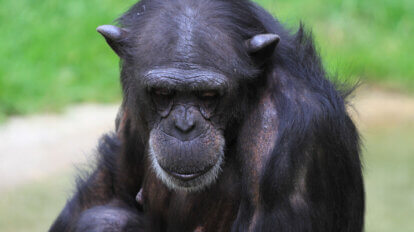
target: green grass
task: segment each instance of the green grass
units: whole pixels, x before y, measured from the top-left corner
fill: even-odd
[[[304,22],[307,27],[313,31],[328,70],[332,73],[337,73],[341,79],[360,79],[364,82],[374,82],[410,91],[414,91],[414,44],[412,40],[414,36],[414,1],[410,0],[318,0],[311,1],[290,0],[256,0],[290,28],[295,28],[300,20]]]
[[[120,98],[117,58],[94,29],[101,24],[109,24],[127,8],[130,3],[111,0],[88,0],[58,1],[54,0],[36,1],[22,0],[18,1],[10,0],[1,0],[0,17],[0,25],[2,32],[0,39],[0,115],[18,114],[59,109],[70,103],[86,101],[94,101],[105,102],[117,100]]]
[[[68,104],[86,101],[112,102],[120,99],[118,72],[118,59],[106,45],[104,41],[94,30],[98,25],[110,23],[136,1],[96,0],[76,0],[68,1],[46,0],[41,1],[19,0],[0,0],[0,26],[2,33],[0,40],[0,120],[10,115],[46,111],[55,111]],[[345,1],[333,0],[256,0],[291,28],[297,28],[300,20],[304,21],[308,28],[312,28],[328,69],[333,73],[338,73],[342,79],[357,77],[370,82],[377,82],[409,91],[414,90],[414,69],[412,63],[414,59],[414,44],[411,40],[414,36],[414,0],[349,0]]]
[[[371,129],[363,133],[365,146],[364,152],[366,195],[367,200],[366,221],[366,232],[411,232],[414,225],[412,218],[414,207],[414,170],[412,166],[414,162],[414,150],[413,139],[414,124],[391,128]],[[11,190],[0,192],[0,231],[10,232],[31,231],[46,231],[65,203],[66,197],[70,194],[73,187],[73,173],[60,175],[24,185]]]

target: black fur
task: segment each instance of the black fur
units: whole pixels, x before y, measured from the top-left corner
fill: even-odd
[[[119,24],[130,31],[130,35],[119,43],[122,66],[121,78],[124,94],[123,108],[134,115],[123,121],[118,134],[104,136],[99,145],[99,160],[95,171],[89,176],[78,181],[77,192],[68,203],[49,231],[194,231],[201,222],[204,231],[269,231],[359,232],[363,230],[364,216],[364,191],[361,169],[359,135],[346,110],[345,93],[340,92],[328,79],[309,33],[305,31],[302,24],[296,33],[291,33],[262,8],[246,0],[142,0],[120,18]],[[226,141],[226,163],[217,183],[203,192],[186,195],[168,190],[158,182],[149,177],[150,169],[146,159],[147,138],[140,123],[141,114],[146,114],[134,108],[143,97],[133,82],[133,76],[156,64],[163,65],[171,63],[172,59],[180,66],[184,63],[194,63],[220,71],[230,77],[238,101],[232,101],[222,118],[232,118],[224,130]],[[276,136],[270,156],[264,162],[264,166],[259,171],[258,202],[254,201],[248,184],[255,181],[251,175],[245,174],[250,172],[240,140],[254,135],[243,132],[248,118],[260,105],[261,96],[270,91],[272,105],[277,111],[277,124],[273,129]],[[201,10],[199,23],[210,33],[215,32],[219,37],[219,42],[205,39],[209,34],[198,34],[194,49],[177,51],[172,49],[182,35],[175,30],[174,22],[178,22],[182,8],[194,4]],[[247,54],[242,42],[260,33],[274,33],[280,36],[280,42],[270,57]],[[158,184],[157,191],[169,197],[146,196],[143,205],[137,203],[134,198],[143,186]],[[163,202],[160,211],[155,210],[155,202]],[[214,207],[229,211],[215,212]],[[248,132],[258,128],[247,127]],[[186,215],[184,209],[192,209]],[[152,40],[146,34],[154,35]]]

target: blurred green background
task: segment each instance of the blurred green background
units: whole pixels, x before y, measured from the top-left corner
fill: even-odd
[[[18,0],[0,0],[0,123],[5,121],[11,115],[60,110],[67,105],[82,102],[118,102],[120,98],[118,59],[95,30],[98,25],[110,23],[136,1],[94,0],[75,0],[69,1],[47,0],[40,1]],[[356,80],[412,96],[414,91],[414,0],[316,0],[312,1],[298,0],[256,0],[259,4],[268,10],[289,28],[296,29],[301,21],[312,30],[328,71],[342,79],[352,82]],[[413,231],[414,203],[414,124],[410,122],[391,126],[384,125],[363,128],[365,171],[367,201],[366,232],[395,231]],[[0,231],[45,231],[63,206],[72,186],[72,173],[63,173],[58,176],[0,191]]]

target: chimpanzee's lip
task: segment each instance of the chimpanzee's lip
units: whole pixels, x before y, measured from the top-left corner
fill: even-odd
[[[180,180],[185,181],[189,181],[194,179],[204,174],[209,171],[212,167],[213,166],[209,166],[201,171],[189,173],[180,173],[168,170],[163,168],[168,174]]]

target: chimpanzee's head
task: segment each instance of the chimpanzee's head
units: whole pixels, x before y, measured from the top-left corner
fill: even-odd
[[[244,104],[246,83],[250,83],[260,76],[260,64],[264,54],[271,54],[279,40],[277,35],[268,33],[257,19],[247,12],[228,12],[237,10],[237,6],[221,7],[220,4],[231,4],[228,2],[190,1],[186,3],[182,0],[157,2],[144,0],[134,6],[119,20],[122,28],[110,25],[99,26],[97,30],[104,36],[108,43],[121,58],[122,66],[121,78],[124,96],[124,107],[140,136],[146,145],[148,157],[157,176],[171,189],[182,189],[188,191],[194,191],[202,189],[215,181],[219,174],[225,158],[226,142],[238,131],[232,126],[242,115]]]

